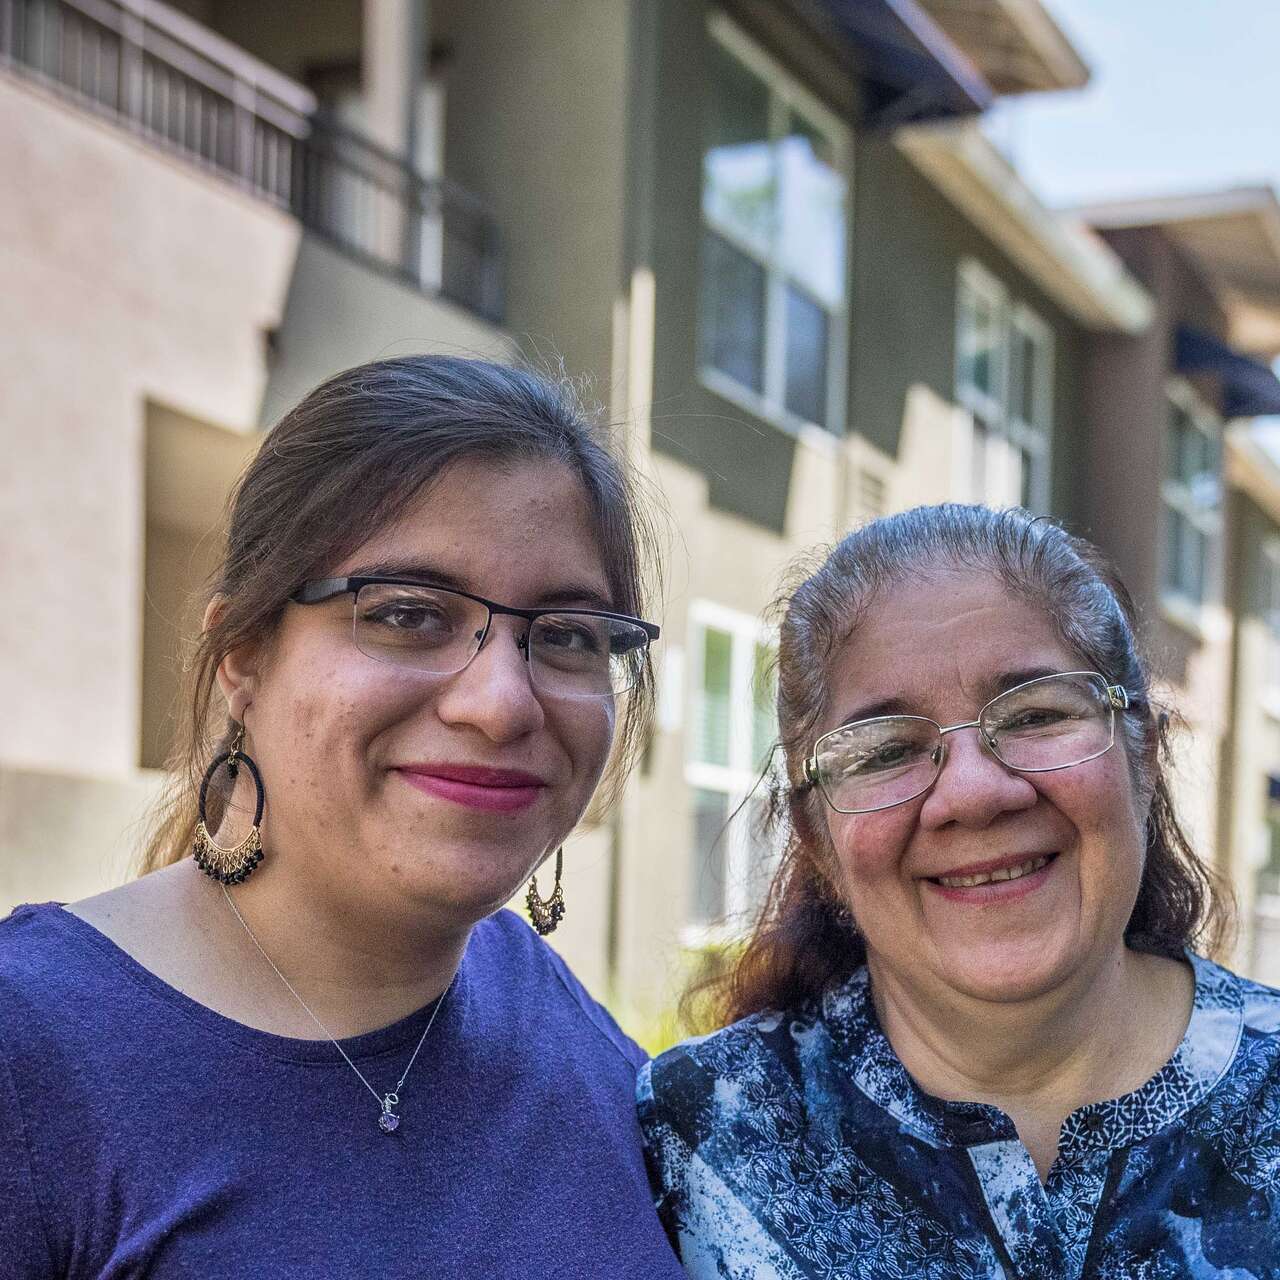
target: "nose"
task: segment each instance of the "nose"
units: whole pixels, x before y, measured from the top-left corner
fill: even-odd
[[[474,727],[495,743],[510,742],[542,727],[545,721],[544,709],[531,684],[531,674],[523,642],[527,625],[521,619],[494,619],[479,650],[463,670],[448,679],[437,700],[436,713],[444,723]]]
[[[921,808],[919,822],[927,829],[937,829],[951,823],[978,829],[986,828],[1003,813],[1016,812],[1032,807],[1038,798],[1037,790],[1028,778],[1009,769],[998,760],[982,740],[978,729],[966,727],[944,737],[944,759],[941,771]]]

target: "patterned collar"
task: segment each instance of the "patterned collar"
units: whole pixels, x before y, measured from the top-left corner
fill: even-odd
[[[1073,1112],[1062,1125],[1059,1156],[1094,1149],[1110,1149],[1134,1144],[1182,1117],[1206,1096],[1234,1060],[1243,1029],[1243,1002],[1238,979],[1220,967],[1188,952],[1195,976],[1194,1006],[1187,1030],[1172,1058],[1141,1087],[1118,1098],[1089,1104]],[[822,1016],[840,1060],[848,1065],[857,1088],[912,1133],[934,1146],[971,1146],[1017,1138],[1011,1119],[997,1107],[979,1103],[945,1101],[925,1093],[912,1080],[880,1027],[871,997],[868,971],[864,966],[842,985],[829,991],[822,999]]]

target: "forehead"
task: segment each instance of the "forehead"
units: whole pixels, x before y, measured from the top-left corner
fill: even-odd
[[[1084,660],[1064,644],[1049,616],[1038,605],[1010,593],[995,574],[978,569],[939,570],[891,587],[873,597],[855,633],[837,650],[829,667],[826,721],[830,727],[864,715],[903,711],[926,715],[943,722],[968,719],[993,695],[1034,673],[1081,669]]]
[[[546,461],[499,463],[481,459],[464,459],[451,466],[405,506],[398,518],[353,551],[334,571],[338,576],[374,572],[428,577],[509,603],[575,593],[608,597],[608,577],[587,498],[579,478],[564,464]]]

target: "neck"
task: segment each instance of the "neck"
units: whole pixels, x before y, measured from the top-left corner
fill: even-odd
[[[283,860],[228,891],[236,911],[225,902],[222,888],[191,866],[188,872],[200,882],[191,887],[209,899],[205,908],[219,924],[226,952],[231,956],[254,1006],[253,1023],[283,1034],[317,1038],[319,1029],[270,966],[273,962],[329,1033],[338,1039],[375,1030],[401,1019],[442,994],[454,978],[471,929],[414,918],[399,920],[325,893],[321,887],[294,878]]]
[[[1061,1123],[1071,1112],[1088,1103],[1119,1096],[1141,1086],[1172,1056],[1189,1020],[1194,984],[1188,967],[1168,959],[1140,954],[1122,947],[1051,990],[1023,1000],[995,1002],[892,973],[873,956],[868,957],[873,997],[882,1028],[909,1073],[926,1092],[947,1100],[981,1102],[997,1106],[1011,1117],[1044,1178],[1055,1155]]]

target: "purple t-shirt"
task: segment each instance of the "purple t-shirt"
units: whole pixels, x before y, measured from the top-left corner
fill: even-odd
[[[644,1055],[577,983],[557,955],[507,911],[476,926],[457,976],[401,1095],[402,1125],[394,1134],[379,1131],[379,1105],[327,1041],[297,1041],[248,1028],[199,1005],[142,967],[95,929],[55,905],[21,907],[0,923],[0,1274],[7,1280],[122,1280],[126,1277],[274,1278],[555,1277],[559,1280],[661,1280],[683,1276],[652,1208],[633,1105],[635,1072]],[[391,1090],[426,1023],[430,1006],[393,1025],[342,1043],[376,1090]]]

